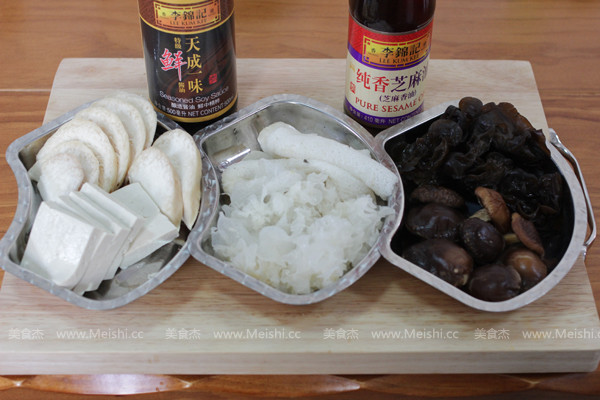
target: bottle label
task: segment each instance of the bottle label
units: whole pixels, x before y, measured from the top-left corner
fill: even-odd
[[[406,34],[391,34],[371,30],[360,24],[350,15],[346,76],[346,88],[345,109],[358,120],[373,126],[384,127],[394,125],[419,113],[423,108],[425,81],[430,50],[432,31],[432,21],[420,30]]]
[[[223,115],[235,106],[237,98],[237,88],[234,41],[233,8],[233,0],[210,0],[206,1],[172,0],[161,1],[139,0],[142,36],[150,99],[157,109],[177,121],[193,123],[209,121]]]

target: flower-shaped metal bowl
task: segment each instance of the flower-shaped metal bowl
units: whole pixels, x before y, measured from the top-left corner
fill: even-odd
[[[197,133],[195,137],[203,157],[210,159],[211,165],[205,173],[203,184],[203,198],[209,200],[202,203],[197,224],[190,234],[190,252],[193,257],[208,266],[238,282],[276,301],[289,304],[308,304],[321,301],[345,289],[365,274],[380,257],[380,247],[398,227],[403,208],[403,190],[399,179],[393,193],[386,202],[379,202],[394,208],[394,214],[386,218],[377,241],[363,259],[357,263],[335,283],[308,294],[290,294],[273,287],[236,268],[229,263],[216,257],[211,245],[210,230],[215,226],[221,206],[220,202],[221,196],[220,181],[221,173],[229,166],[239,161],[252,150],[261,150],[256,137],[261,130],[272,123],[280,121],[290,124],[301,132],[313,132],[346,144],[354,148],[369,150],[373,158],[398,175],[397,170],[389,157],[366,130],[344,114],[329,106],[299,95],[276,95],[264,99],[240,111],[226,119]]]
[[[461,302],[476,309],[499,312],[513,310],[524,306],[536,300],[552,289],[569,271],[580,256],[584,257],[588,247],[594,239],[596,234],[594,218],[584,180],[576,160],[573,156],[560,142],[555,132],[550,130],[550,142],[546,141],[552,159],[565,181],[565,200],[562,206],[572,225],[566,228],[571,234],[560,261],[548,275],[539,283],[530,289],[508,300],[495,302],[481,300],[450,284],[427,271],[401,257],[393,248],[390,241],[385,242],[381,250],[384,257],[398,267]],[[458,106],[458,100],[442,104],[406,121],[381,132],[376,139],[385,149],[399,141],[412,141],[426,133],[430,124],[441,116],[449,105]],[[588,223],[591,229],[589,235],[587,233]]]
[[[14,141],[7,149],[6,158],[15,175],[18,186],[18,203],[14,218],[4,237],[0,241],[0,261],[2,269],[32,284],[77,306],[89,309],[113,309],[132,302],[158,286],[174,273],[189,257],[187,241],[188,231],[182,226],[179,237],[139,262],[125,270],[120,270],[113,279],[104,281],[98,289],[79,295],[68,289],[56,285],[52,282],[20,266],[20,262],[24,252],[31,227],[41,200],[36,184],[31,181],[27,172],[35,160],[35,155],[46,139],[52,135],[59,127],[72,119],[76,113],[92,104],[91,101],[67,113]],[[157,134],[173,129],[180,128],[176,123],[157,112],[158,123]]]

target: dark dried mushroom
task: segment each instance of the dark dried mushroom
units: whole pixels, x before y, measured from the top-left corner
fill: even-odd
[[[517,213],[513,213],[511,219],[511,225],[512,229],[523,245],[532,250],[543,258],[544,255],[544,250],[541,238],[533,222],[526,219]]]
[[[501,194],[495,190],[480,186],[475,189],[475,193],[480,203],[488,212],[492,221],[501,233],[507,233],[509,230],[511,221],[510,212]]]
[[[437,238],[444,238],[452,240],[458,238],[458,227],[464,219],[463,214],[453,208],[441,204],[433,203],[423,205],[411,208],[407,214],[405,223],[406,229],[416,235],[426,239]]]
[[[410,199],[423,203],[436,203],[445,205],[449,207],[456,208],[462,207],[465,203],[464,199],[454,190],[441,186],[425,184],[414,189],[411,194]]]
[[[473,261],[471,256],[461,247],[451,241],[444,239],[430,239],[415,244],[406,249],[403,255],[405,259],[415,264],[447,282],[458,287],[466,284],[473,269]]]
[[[502,235],[505,248],[515,245],[522,247],[528,246],[547,265],[547,271],[551,271],[567,249],[572,228],[572,217],[565,208],[566,185],[563,177],[549,154],[547,142],[541,131],[537,130],[509,103],[483,103],[478,99],[471,97],[461,99],[458,107],[449,106],[439,119],[430,123],[425,131],[420,127],[387,143],[386,148],[396,163],[406,189],[425,185],[441,186],[455,191],[465,199],[465,204],[457,209],[474,212],[474,190],[488,216],[476,216],[491,222]],[[479,277],[473,281],[474,288],[483,286],[481,274],[500,275],[514,278],[515,273],[523,281],[521,289],[514,284],[504,291],[512,296],[529,287],[543,271],[535,269],[531,278],[509,266],[499,272],[498,267],[484,268],[485,264],[504,263],[505,259],[501,254],[496,260],[485,262],[478,258],[476,270]],[[440,200],[434,200],[417,191],[407,204],[409,208],[415,205],[437,202],[450,203]],[[492,219],[487,208],[493,209],[486,197],[499,200],[503,217]],[[432,228],[425,229],[422,221],[416,224],[420,233],[437,231]],[[412,233],[410,238],[402,238],[396,242],[395,246],[415,240]],[[452,238],[456,244],[462,246],[460,237]],[[404,232],[408,231],[405,217]],[[423,253],[423,258],[434,256]],[[517,213],[513,220],[510,213]],[[453,231],[442,228],[445,233]]]
[[[536,285],[547,276],[547,266],[537,254],[527,248],[517,247],[508,251],[504,258],[504,262],[505,264],[513,267],[520,275],[522,282],[522,290],[525,291]]]
[[[490,223],[477,218],[467,218],[461,225],[459,229],[461,239],[465,248],[473,257],[477,264],[488,264],[498,259],[504,249],[504,239],[502,234]]]
[[[472,296],[485,301],[502,301],[507,300],[516,296],[520,293],[521,287],[521,277],[513,267],[496,263],[486,265],[475,269],[472,274],[468,284],[468,291]]]
[[[461,142],[463,138],[463,132],[459,124],[453,120],[440,118],[434,121],[429,127],[428,134],[435,138],[441,139],[447,142],[448,146],[454,146]]]
[[[472,119],[476,117],[481,111],[483,104],[480,99],[473,97],[463,97],[459,102],[459,108],[468,118]]]

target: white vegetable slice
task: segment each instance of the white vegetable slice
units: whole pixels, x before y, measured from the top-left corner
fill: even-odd
[[[68,140],[57,145],[47,154],[45,159],[53,155],[65,153],[75,156],[79,161],[84,172],[85,178],[85,182],[97,184],[99,179],[100,169],[99,162],[91,149],[84,143],[77,140]],[[32,180],[38,181],[41,173],[41,165],[44,160],[38,160],[31,168],[28,172]]]
[[[115,187],[117,179],[117,161],[115,152],[109,140],[106,135],[98,125],[91,121],[80,118],[75,118],[60,127],[48,140],[38,153],[38,159],[44,159],[46,155],[56,151],[53,148],[61,143],[72,140],[77,140],[86,144],[93,152],[99,162],[99,173],[98,184],[105,190],[110,191]]]
[[[121,185],[125,177],[131,161],[131,152],[128,134],[123,124],[117,115],[113,112],[101,106],[94,105],[79,112],[76,116],[82,118],[89,120],[96,123],[101,128],[108,138],[116,154],[118,167],[117,174],[117,186]]]
[[[155,110],[150,101],[147,99],[131,92],[119,91],[112,96],[125,100],[138,109],[143,119],[146,130],[146,139],[144,148],[149,147],[153,142],[157,124],[157,115]]]
[[[174,129],[164,133],[156,140],[152,146],[157,148],[163,152],[169,159],[175,170],[180,180],[182,192],[183,210],[183,221],[189,229],[191,229],[197,217],[199,209],[201,196],[201,185],[202,165],[201,156],[199,151],[192,136],[183,130],[179,129]]]
[[[38,189],[43,200],[48,201],[53,201],[57,199],[61,196],[66,195],[73,191],[78,191],[84,182],[85,175],[79,161],[76,156],[66,153],[58,153],[41,161],[41,174],[38,183]]]
[[[144,189],[158,206],[162,213],[166,215],[175,226],[179,227],[181,221],[183,210],[182,194],[180,181],[168,157],[158,148],[150,147],[142,152],[133,162],[128,173],[128,179],[130,183],[139,182]]]
[[[259,133],[258,141],[263,151],[281,157],[285,157],[303,160],[312,159],[326,161],[339,167],[349,172],[356,177],[361,180],[383,199],[387,199],[391,194],[398,180],[395,174],[373,159],[343,143],[314,134],[301,133],[291,126],[282,122],[277,122],[266,127]]]
[[[146,128],[142,117],[139,111],[133,105],[122,99],[108,97],[98,100],[93,104],[104,107],[115,113],[119,118],[123,124],[127,132],[132,150],[131,159],[135,159],[144,148],[146,140]]]

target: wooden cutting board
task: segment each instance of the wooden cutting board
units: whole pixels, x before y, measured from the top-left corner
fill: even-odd
[[[569,274],[548,295],[517,311],[498,314],[476,311],[450,298],[381,259],[356,285],[321,303],[308,306],[279,305],[191,259],[164,284],[142,298],[122,308],[109,311],[83,310],[6,273],[0,292],[0,374],[166,373],[171,374],[364,374],[397,373],[476,373],[590,371],[597,367],[600,355],[600,323],[583,261],[579,259]],[[539,128],[548,128],[530,64],[522,61],[461,61],[432,60],[428,71],[426,108],[467,95],[479,97],[484,101],[510,101]],[[239,102],[241,108],[271,94],[292,93],[308,96],[342,109],[345,60],[275,59],[242,59],[238,61]],[[145,94],[146,82],[142,59],[65,59],[57,71],[46,114],[46,122],[83,103],[121,88]]]

